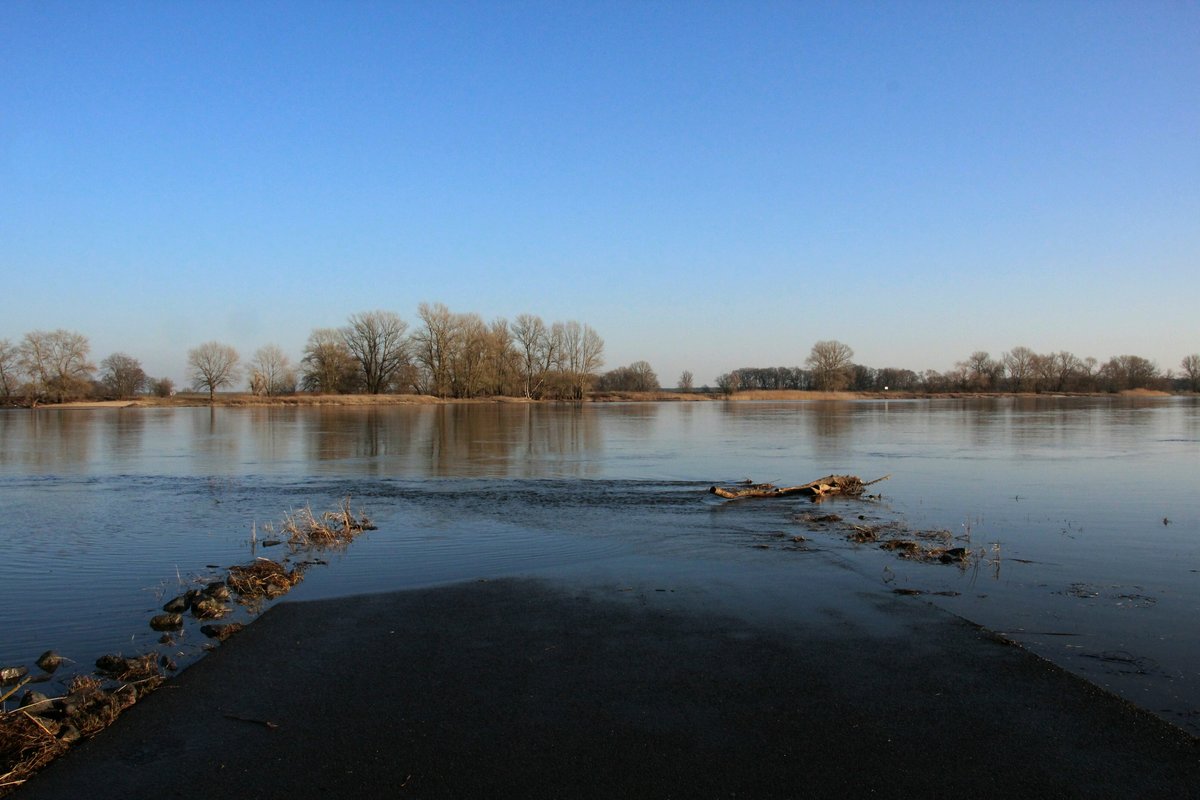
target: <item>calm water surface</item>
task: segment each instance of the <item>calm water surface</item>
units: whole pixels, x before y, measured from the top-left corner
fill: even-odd
[[[380,527],[309,575],[291,596],[307,599],[512,574],[551,574],[650,556],[720,575],[731,563],[794,568],[798,591],[821,570],[850,568],[861,575],[863,590],[885,594],[898,587],[958,594],[922,598],[992,629],[1200,734],[1200,500],[1200,406],[1195,399],[1047,399],[589,405],[478,405],[237,409],[5,410],[0,415],[0,664],[27,664],[51,646],[85,666],[103,652],[149,650],[158,638],[145,623],[161,604],[194,581],[262,553],[250,534],[305,503],[320,511],[348,494]],[[891,473],[879,502],[829,500],[821,510],[950,531],[987,556],[970,568],[905,562],[870,545],[853,545],[835,533],[809,530],[795,518],[811,506],[800,498],[722,503],[705,492],[710,483],[743,480],[799,483],[833,472],[872,478]],[[177,647],[184,662],[198,651],[200,637],[189,630]]]

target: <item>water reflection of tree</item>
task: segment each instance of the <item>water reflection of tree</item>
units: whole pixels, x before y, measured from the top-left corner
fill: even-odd
[[[595,417],[587,407],[568,404],[471,404],[419,406],[322,409],[301,423],[307,458],[318,461],[357,460],[355,470],[377,474],[407,474],[419,476],[543,476],[551,473],[586,474],[599,469],[595,459],[583,458],[582,454],[601,450],[601,435]]]
[[[831,401],[817,401],[805,405],[805,416],[813,443],[814,453],[827,463],[839,462],[844,459],[848,448],[846,443],[853,425],[856,406],[845,402]]]
[[[257,451],[257,459],[266,463],[279,463],[289,459],[296,444],[296,420],[298,411],[295,407],[272,406],[247,409],[248,414],[247,423]]]
[[[105,420],[108,424],[104,426],[108,440],[108,452],[110,458],[125,460],[137,460],[142,452],[143,436],[146,425],[146,412],[142,409],[118,409],[107,414],[115,415],[115,420],[111,416]]]
[[[192,445],[194,452],[217,457],[227,461],[238,451],[237,421],[245,418],[238,416],[238,409],[226,409],[211,406],[207,408],[192,409]]]
[[[40,409],[29,411],[0,411],[0,442],[0,463],[16,465],[31,470],[76,468],[88,460],[91,450],[91,416],[84,412],[73,410]]]
[[[428,467],[430,474],[441,476],[466,475],[493,475],[511,477],[540,477],[552,472],[579,475],[594,472],[598,467],[594,460],[580,457],[585,453],[601,451],[601,437],[593,410],[581,404],[484,404],[442,406],[428,444]]]
[[[433,409],[428,407],[328,407],[301,411],[297,421],[297,434],[304,442],[304,457],[311,461],[337,461],[353,459],[363,463],[363,471],[384,475],[389,471],[384,462],[393,458],[406,459],[418,442],[426,438]]]

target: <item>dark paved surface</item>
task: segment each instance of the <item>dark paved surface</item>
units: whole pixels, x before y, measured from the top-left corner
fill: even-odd
[[[524,580],[504,580],[330,601],[282,605],[127,713],[117,724],[34,778],[15,796],[19,799],[88,797],[279,798],[340,797],[743,797],[1200,797],[1200,748],[1194,738],[922,601],[877,593],[839,598],[837,613],[774,626],[752,616],[714,611],[719,602],[668,602],[667,595]],[[278,729],[228,716],[272,721]]]

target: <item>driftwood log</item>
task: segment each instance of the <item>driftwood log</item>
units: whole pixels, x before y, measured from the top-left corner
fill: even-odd
[[[837,495],[860,496],[867,487],[890,478],[890,474],[865,483],[855,475],[830,475],[799,486],[779,487],[769,483],[749,483],[732,488],[712,486],[709,492],[727,499],[736,499],[754,497],[776,497],[794,494],[808,495],[816,498]]]

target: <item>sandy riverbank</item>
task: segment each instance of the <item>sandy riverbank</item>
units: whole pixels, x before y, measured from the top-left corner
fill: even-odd
[[[718,586],[642,572],[626,580],[593,575],[585,581],[512,579],[317,602],[284,603],[124,715],[115,726],[50,767],[16,794],[21,799],[91,796],[102,785],[106,796],[239,797],[836,797],[868,795],[938,797],[1183,797],[1200,785],[1200,745],[1178,729],[931,605],[881,590],[855,591],[857,578],[831,578],[819,600],[793,590],[798,606],[776,619],[779,585],[760,593],[744,577]]]

